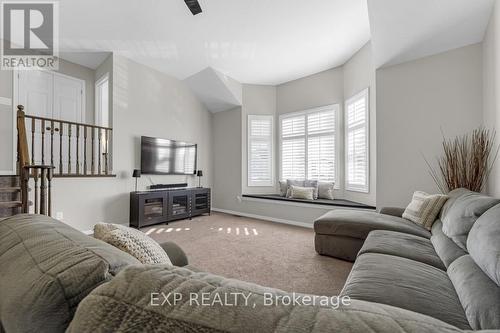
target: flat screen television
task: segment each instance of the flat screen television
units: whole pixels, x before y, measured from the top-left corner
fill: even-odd
[[[195,174],[197,166],[196,164],[197,158],[197,144],[190,143],[179,141],[141,136],[141,172],[144,174],[173,174],[180,175]]]

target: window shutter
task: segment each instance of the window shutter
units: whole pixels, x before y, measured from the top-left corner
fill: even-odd
[[[273,116],[248,115],[248,186],[274,186],[273,171]]]
[[[351,98],[346,103],[346,184],[346,189],[351,191],[368,192],[369,188],[369,166],[368,151],[369,147],[368,136],[368,89],[365,90]]]
[[[281,116],[281,179],[309,179],[329,181],[336,181],[336,133],[338,106],[334,105],[287,115]]]

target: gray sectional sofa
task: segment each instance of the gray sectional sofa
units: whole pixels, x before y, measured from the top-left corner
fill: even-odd
[[[340,295],[347,295],[354,299],[386,304],[428,315],[463,329],[500,329],[500,200],[462,189],[452,191],[431,231],[401,218],[403,210],[394,208],[383,209],[379,212],[331,211],[315,221],[315,247],[318,253],[356,262]]]
[[[184,254],[175,244],[164,246],[174,265],[142,265],[135,258],[103,242],[83,234],[60,221],[37,215],[20,215],[0,220],[0,332],[207,332],[381,332],[461,332],[465,329],[498,328],[499,312],[499,237],[500,205],[486,211],[473,225],[466,243],[468,253],[452,261],[455,252],[446,250],[447,262],[433,252],[432,237],[439,237],[437,230],[427,237],[391,231],[366,232],[366,227],[360,229],[367,237],[342,294],[354,298],[348,303],[309,304],[314,295],[295,295],[282,291],[201,272],[190,266],[178,267],[187,263]],[[192,295],[210,300],[229,297],[236,294],[245,295],[249,301],[223,305],[215,303],[211,306],[192,303]],[[172,298],[160,305],[151,301],[153,295],[182,295],[176,303]],[[268,302],[270,298],[274,300],[297,299],[298,303]]]

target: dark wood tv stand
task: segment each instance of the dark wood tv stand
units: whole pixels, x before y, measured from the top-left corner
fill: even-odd
[[[210,188],[199,188],[194,188],[171,189],[130,192],[130,226],[138,228],[161,223],[167,223],[171,221],[188,218],[190,219],[194,216],[205,214],[210,214],[211,206],[211,193]]]

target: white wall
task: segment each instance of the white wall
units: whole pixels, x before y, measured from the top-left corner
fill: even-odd
[[[316,107],[334,104],[340,104],[342,111],[344,98],[343,89],[343,71],[342,67],[338,67],[282,84],[277,86],[277,100],[276,109],[278,114],[300,111]]]
[[[444,53],[386,68],[378,69],[376,74],[377,104],[377,206],[407,206],[415,189],[436,193],[437,189],[428,172],[424,157],[433,162],[441,154],[442,132],[448,138],[463,134],[482,125],[482,49],[480,43]]]
[[[56,178],[53,182],[53,208],[54,216],[58,211],[63,213],[65,222],[81,230],[90,230],[97,221],[125,224],[129,224],[129,192],[134,190],[134,180],[131,176],[134,168],[140,167],[140,136],[144,135],[175,139],[198,143],[198,167],[204,171],[203,185],[212,187],[212,116],[183,82],[145,66],[116,55],[112,58],[113,106],[113,153],[115,178]],[[152,182],[161,183],[187,182],[193,185],[197,184],[195,176],[151,176]],[[139,179],[139,189],[145,189],[149,182],[148,177],[144,176]]]
[[[241,175],[242,173],[241,181],[243,194],[257,194],[276,193],[277,187],[273,186],[266,187],[258,186],[248,186],[247,172],[248,164],[248,153],[247,149],[248,145],[247,135],[248,121],[248,115],[270,115],[274,117],[274,123],[276,126],[276,87],[264,85],[257,85],[243,84],[242,89],[241,125],[241,142],[242,146],[241,151]],[[274,138],[273,145],[276,157],[277,147],[277,143]],[[276,173],[274,177],[278,177]]]
[[[372,49],[371,43],[367,43],[343,66],[344,74],[344,100],[347,100],[358,93],[367,88],[369,89],[369,138],[370,142],[369,149],[369,163],[370,167],[369,178],[369,193],[364,193],[344,190],[343,196],[347,199],[357,202],[361,202],[369,205],[376,206],[376,172],[377,162],[376,142],[377,138],[376,131],[376,80],[375,67],[373,62]]]
[[[483,93],[484,123],[486,127],[496,130],[497,136],[497,143],[500,142],[500,51],[500,4],[497,0],[495,5],[488,27],[483,44]],[[498,159],[493,166],[488,183],[488,189],[489,194],[500,198],[500,162]]]

